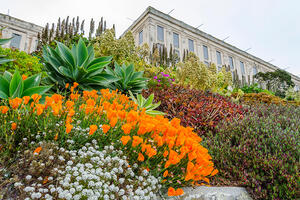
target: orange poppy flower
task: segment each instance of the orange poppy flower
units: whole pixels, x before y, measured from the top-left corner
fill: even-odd
[[[131,137],[129,136],[122,136],[121,139],[120,139],[124,146],[125,145],[127,144],[130,139],[131,141]]]
[[[75,115],[75,113],[74,109],[70,109],[70,111],[68,113],[68,117],[71,117]]]
[[[9,103],[13,109],[17,109],[20,105],[22,103],[22,99],[18,97],[14,98],[16,99],[9,100]]]
[[[113,117],[110,121],[110,125],[111,127],[115,127],[115,126],[118,121],[119,120],[115,117]]]
[[[168,176],[168,170],[167,170],[163,173],[163,177],[164,177]]]
[[[184,194],[184,191],[180,188],[179,187],[176,191],[173,187],[169,187],[168,190],[168,196],[178,196]]]
[[[17,128],[17,124],[16,123],[12,123],[11,125],[11,129],[14,130],[18,129]]]
[[[67,125],[66,123],[66,133],[70,133],[73,127],[74,126],[68,123]]]
[[[98,128],[97,125],[91,125],[90,128],[89,135],[93,135]]]
[[[0,110],[2,114],[6,114],[9,109],[7,106],[0,106]]]
[[[167,157],[169,153],[167,150],[163,153],[164,158],[165,157]]]
[[[27,77],[24,73],[22,76],[22,80],[26,80],[28,76]]]
[[[138,161],[142,161],[140,162],[144,161],[144,157],[143,154],[139,153],[138,156]]]
[[[129,134],[132,128],[132,125],[127,123],[121,126],[123,127],[121,128],[124,132],[125,134]]]
[[[65,88],[68,88],[69,87],[69,83],[66,83]]]
[[[23,99],[23,103],[26,105],[27,105],[30,99],[30,97],[29,96],[25,96],[21,99]]]
[[[105,124],[103,125],[102,126],[103,133],[105,133],[105,134],[109,131],[110,127],[111,126]]]
[[[33,102],[38,103],[41,98],[41,95],[37,94],[34,94],[30,97],[35,101]]]
[[[77,82],[74,82],[73,84],[74,90],[79,84]]]
[[[214,176],[215,175],[219,172],[218,169],[214,169],[214,170],[211,174],[210,176]]]
[[[143,139],[137,136],[133,136],[133,138],[132,147],[136,147],[137,146],[143,142]]]
[[[55,142],[58,138],[58,134],[57,133],[54,137]]]
[[[42,149],[42,147],[37,147],[34,151],[33,153],[34,155],[38,155]]]
[[[45,107],[45,105],[43,104],[36,104],[37,114],[38,116],[42,114]]]

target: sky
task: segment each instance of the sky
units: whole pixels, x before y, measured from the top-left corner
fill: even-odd
[[[121,35],[132,23],[132,21],[138,18],[145,10],[149,5],[165,13],[167,13],[174,9],[170,14],[173,17],[195,27],[203,24],[199,29],[220,39],[223,39],[227,37],[226,42],[243,50],[250,48],[247,52],[273,64],[294,74],[300,77],[300,68],[298,60],[300,53],[300,0],[294,0],[204,0],[0,0],[0,13],[8,14],[12,16],[44,27],[46,23],[57,22],[58,17],[64,18],[68,16],[73,17],[78,16],[88,22],[92,18],[98,22],[103,15],[109,28],[115,23],[117,36]]]

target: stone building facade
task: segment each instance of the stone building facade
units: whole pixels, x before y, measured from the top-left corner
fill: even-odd
[[[16,48],[27,53],[30,53],[36,50],[37,45],[38,41],[37,37],[38,33],[42,31],[43,27],[36,25],[32,23],[28,22],[3,14],[0,13],[0,28],[4,28],[0,33],[1,36],[2,34],[2,38],[11,38],[12,36],[12,40],[8,43],[2,46],[5,47],[9,47]]]
[[[137,20],[124,32],[131,31],[135,39],[136,45],[141,45],[146,42],[151,49],[154,43],[155,44],[167,46],[168,52],[172,44],[172,47],[181,59],[184,51],[187,50],[195,53],[201,61],[207,64],[214,63],[219,67],[223,65],[230,66],[231,71],[237,73],[239,77],[244,77],[247,83],[252,82],[254,75],[259,72],[273,71],[279,68],[270,63],[265,61],[231,45],[202,31],[159,11],[152,7],[148,7]],[[291,74],[293,82],[296,84],[295,90],[299,90],[300,86],[300,78],[292,74]]]

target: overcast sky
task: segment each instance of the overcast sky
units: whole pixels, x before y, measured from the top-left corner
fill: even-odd
[[[231,36],[225,41],[243,50],[251,48],[248,52],[267,61],[273,60],[271,63],[296,75],[300,76],[300,66],[298,61],[300,56],[300,1],[296,0],[199,0],[98,0],[0,0],[1,5],[0,12],[6,14],[8,13],[8,8],[11,16],[43,26],[47,23],[57,22],[58,17],[74,17],[78,16],[88,22],[92,17],[98,22],[102,15],[110,28],[115,23],[117,35],[121,34],[133,23],[128,18],[136,20],[149,5],[161,11],[167,13],[173,9],[170,15],[192,26],[196,27],[203,23],[199,29],[220,39]]]

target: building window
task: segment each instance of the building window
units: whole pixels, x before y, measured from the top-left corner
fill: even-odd
[[[139,32],[139,45],[143,43],[143,30]]]
[[[194,52],[194,41],[190,39],[189,38],[188,43],[189,51]]]
[[[21,47],[20,46],[21,39],[21,35],[13,33],[12,35],[12,39],[10,45],[10,47],[17,48]]]
[[[230,68],[233,72],[234,69],[234,66],[233,59],[230,55],[229,57],[229,62]]]
[[[179,35],[177,33],[173,33],[173,44],[175,48],[179,48]]]
[[[240,67],[242,75],[245,75],[245,71],[244,62],[240,61]]]
[[[160,26],[157,26],[157,37],[158,41],[164,42],[164,28]]]
[[[208,51],[208,47],[204,45],[203,46],[203,51],[204,63],[208,66],[209,64],[208,59],[209,61]]]
[[[219,71],[222,67],[222,63],[221,54],[219,51],[216,51],[217,60],[217,64]]]
[[[255,65],[253,68],[253,76],[257,74],[258,70],[257,72],[257,67]]]

